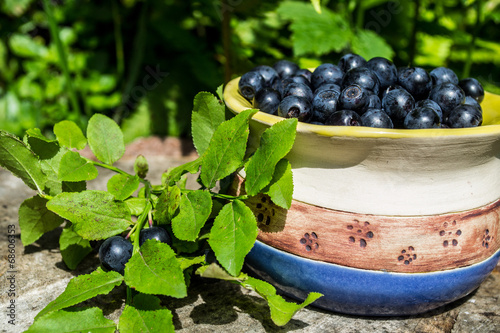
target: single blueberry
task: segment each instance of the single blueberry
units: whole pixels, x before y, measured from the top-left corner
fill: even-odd
[[[391,119],[388,114],[384,111],[380,109],[370,109],[361,116],[361,120],[362,126],[372,127],[377,128],[387,128],[392,129],[394,126]]]
[[[470,96],[467,96],[466,95],[464,104],[466,105],[470,105],[474,106],[480,110],[482,111],[482,107],[481,106],[477,100]]]
[[[429,99],[435,101],[440,107],[443,113],[443,118],[446,119],[451,111],[459,105],[463,104],[465,101],[465,94],[463,90],[458,86],[454,84],[450,83],[446,83],[433,87],[429,95]]]
[[[415,103],[413,96],[410,93],[403,89],[396,89],[388,92],[382,100],[382,106],[384,110],[391,118],[395,127],[401,127],[406,116],[414,107]]]
[[[289,83],[285,88],[284,86],[282,97],[283,98],[290,96],[296,96],[303,97],[309,100],[311,102],[313,98],[313,94],[311,89],[306,85],[301,83],[297,83],[293,82],[294,83]]]
[[[418,67],[409,67],[407,68],[403,68],[398,71],[398,84],[408,91],[416,101],[428,98],[430,92],[432,88],[432,80],[430,76],[425,69]]]
[[[385,58],[381,57],[374,57],[367,62],[366,67],[372,70],[377,76],[380,82],[380,89],[382,90],[388,87],[397,83],[397,69],[395,65],[389,60]]]
[[[312,121],[324,123],[332,113],[336,111],[338,103],[339,95],[337,91],[331,90],[324,90],[315,95],[312,104],[313,110],[313,114]]]
[[[172,241],[169,235],[165,229],[157,226],[153,226],[153,227],[142,229],[139,236],[139,245],[142,246],[144,242],[151,239],[155,239],[163,243],[170,245],[172,244]]]
[[[351,69],[364,66],[366,64],[366,60],[361,56],[356,54],[346,54],[339,60],[338,67],[345,73]]]
[[[258,73],[263,77],[265,82],[265,86],[270,87],[275,81],[275,80],[279,79],[279,76],[275,69],[269,66],[265,65],[260,65],[255,67],[250,71],[253,71]]]
[[[393,85],[391,85],[382,90],[381,91],[379,94],[380,99],[383,100],[383,99],[388,92],[397,89],[405,89],[399,85],[395,84]]]
[[[433,109],[438,115],[440,119],[440,122],[443,122],[443,113],[440,106],[434,101],[429,99],[424,99],[426,100],[422,100],[418,101],[415,105],[415,108],[427,107]]]
[[[311,84],[305,77],[301,76],[292,76],[282,80],[283,88],[284,89],[291,83],[300,83],[305,85],[311,88]]]
[[[470,96],[480,103],[483,101],[484,97],[484,89],[481,84],[477,79],[473,78],[465,78],[467,79],[460,80],[458,84],[462,89],[464,92],[466,96]]]
[[[315,95],[324,90],[333,90],[337,91],[340,96],[342,90],[340,86],[340,85],[334,83],[328,82],[326,82],[318,87],[318,88],[314,90],[314,93]]]
[[[351,85],[358,85],[363,88],[370,91],[378,96],[380,89],[380,83],[378,78],[376,74],[371,69],[364,67],[360,67],[356,68],[350,70],[346,72],[343,78],[341,86],[344,88]]]
[[[308,122],[312,117],[312,106],[309,100],[305,98],[297,96],[290,96],[283,98],[278,107],[278,115],[285,118],[298,118],[299,121],[304,122]]]
[[[238,87],[241,94],[245,98],[250,101],[252,100],[256,92],[263,88],[265,85],[265,81],[263,77],[259,73],[254,71],[250,71],[242,75],[239,82]]]
[[[448,68],[444,67],[438,67],[434,69],[429,73],[432,79],[433,85],[438,85],[444,83],[452,83],[456,85],[459,83],[458,77],[457,76],[454,71]]]
[[[366,89],[354,84],[347,87],[343,89],[342,93],[340,95],[339,102],[339,106],[341,109],[350,110],[361,112],[364,112],[369,101],[369,94]]]
[[[477,108],[471,105],[459,105],[451,111],[448,118],[447,123],[451,128],[461,128],[481,126],[482,122],[482,112]]]
[[[340,85],[343,77],[344,73],[339,67],[330,63],[324,63],[316,68],[312,74],[311,81],[313,89],[317,89],[321,85],[327,82],[336,84]]]
[[[427,107],[422,107],[414,109],[408,113],[404,120],[404,128],[409,129],[417,129],[436,128],[440,128],[441,124],[438,114],[431,108]]]
[[[280,60],[273,65],[273,67],[277,72],[279,76],[283,79],[294,75],[300,69],[298,65],[296,63],[286,60]]]
[[[120,236],[114,236],[107,239],[100,245],[99,252],[99,258],[101,263],[106,269],[115,271],[123,274],[126,262],[127,263],[132,255],[133,246],[131,242]]]
[[[257,92],[254,97],[253,102],[253,107],[260,110],[260,111],[274,115],[278,114],[277,113],[278,106],[281,100],[281,97],[279,92],[271,88],[264,88]]]
[[[310,70],[306,69],[299,69],[295,74],[295,76],[302,76],[306,78],[310,83],[312,79],[312,72]]]
[[[366,106],[366,110],[373,109],[381,109],[382,107],[382,106],[380,98],[376,95],[371,95],[369,96],[368,97],[368,102]]]
[[[326,125],[335,126],[361,126],[361,121],[360,117],[355,111],[349,110],[339,110],[341,111],[336,111],[332,113],[325,123]]]

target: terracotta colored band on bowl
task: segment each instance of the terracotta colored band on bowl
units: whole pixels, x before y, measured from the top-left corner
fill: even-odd
[[[267,196],[260,195],[252,198],[248,203],[257,218],[260,230],[258,239],[264,243],[281,250],[307,258],[362,269],[407,273],[442,271],[471,265],[487,259],[500,249],[500,200],[476,209],[460,212],[440,215],[420,216],[385,216],[353,213],[327,209],[299,202],[294,200],[291,207],[288,211],[273,204]],[[234,191],[238,193],[241,189],[241,183],[236,179]]]

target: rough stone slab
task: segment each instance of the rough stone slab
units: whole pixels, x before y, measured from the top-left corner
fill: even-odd
[[[358,317],[332,313],[310,307],[301,311],[284,327],[277,327],[272,323],[266,302],[255,293],[228,282],[207,280],[196,277],[193,281],[187,298],[181,300],[165,297],[161,298],[163,305],[171,309],[174,315],[174,324],[178,332],[191,333],[215,332],[219,333],[248,332],[303,332],[312,333],[335,332],[440,332],[467,333],[500,332],[500,265],[473,294],[452,304],[419,316],[403,317]],[[63,291],[68,281],[74,276],[90,273],[99,263],[95,253],[87,257],[75,271],[69,271],[63,262],[58,247],[58,238],[62,229],[57,229],[45,235],[34,244],[24,247],[18,237],[16,243],[16,326],[8,325],[6,313],[10,298],[7,294],[9,288],[7,258],[7,225],[14,224],[19,237],[18,215],[17,210],[21,202],[35,193],[5,170],[0,170],[0,309],[0,332],[12,333],[23,332],[31,325],[36,314]],[[145,154],[150,164],[150,179],[154,185],[160,182],[162,172],[171,166],[179,165],[195,157],[191,154],[170,154],[159,156],[151,152]],[[125,288],[121,286],[108,295],[89,300],[84,304],[101,307],[107,317],[117,322],[123,307]],[[100,169],[100,178],[90,186],[95,189],[104,189],[112,173]],[[135,155],[130,153],[116,165],[131,172]],[[158,142],[152,145],[142,142],[141,148],[154,146],[157,150]],[[194,179],[190,179],[190,186],[196,186]]]

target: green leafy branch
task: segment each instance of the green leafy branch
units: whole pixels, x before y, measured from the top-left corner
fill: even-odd
[[[169,170],[163,174],[161,185],[152,185],[146,178],[149,167],[143,155],[137,157],[132,175],[113,165],[121,158],[125,150],[122,132],[116,123],[104,115],[96,114],[89,121],[85,135],[74,122],[66,120],[54,125],[55,140],[45,138],[38,129],[29,130],[23,140],[0,130],[0,165],[22,179],[28,186],[37,191],[37,195],[24,201],[19,210],[19,221],[22,241],[25,246],[34,242],[45,233],[65,224],[59,241],[63,260],[72,270],[93,250],[89,241],[104,239],[117,235],[126,235],[133,243],[133,254],[125,266],[124,275],[98,267],[94,272],[72,279],[63,293],[45,307],[27,332],[38,332],[49,330],[57,332],[99,330],[103,332],[114,332],[116,325],[104,317],[100,308],[79,308],[78,303],[107,293],[125,282],[127,293],[126,304],[118,325],[119,332],[135,332],[139,326],[145,331],[174,331],[171,311],[160,305],[159,295],[181,298],[186,297],[191,275],[195,272],[203,277],[229,280],[255,291],[268,301],[272,320],[278,325],[285,325],[297,311],[311,303],[321,295],[313,292],[302,304],[289,303],[279,296],[271,285],[241,273],[245,257],[251,250],[258,234],[258,227],[255,215],[246,202],[256,195],[266,194],[277,205],[285,209],[291,208],[293,180],[290,164],[285,158],[293,145],[297,123],[297,119],[284,119],[263,132],[258,149],[250,156],[247,154],[250,119],[258,110],[246,110],[226,121],[224,104],[210,93],[202,92],[195,97],[192,119],[193,139],[200,158]],[[173,239],[173,246],[153,240],[139,244],[140,231],[155,224],[164,227]],[[98,177],[98,167],[116,172],[107,183],[107,191],[87,190],[86,182]],[[234,174],[245,174],[244,193],[237,194],[214,190],[230,185]],[[200,189],[185,188],[187,174],[199,174]],[[98,161],[82,157],[79,152],[88,144]],[[216,262],[207,258],[209,252],[214,254]]]

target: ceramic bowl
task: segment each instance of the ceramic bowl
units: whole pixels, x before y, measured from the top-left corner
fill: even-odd
[[[367,315],[400,315],[421,313],[463,297],[479,286],[499,260],[500,234],[500,96],[486,93],[483,103],[483,125],[475,128],[410,130],[328,126],[299,123],[295,143],[287,158],[291,162],[294,180],[294,199],[290,210],[283,210],[264,196],[253,197],[249,204],[257,218],[260,229],[258,241],[247,258],[248,268],[272,282],[283,291],[300,299],[309,291],[318,291],[326,295],[314,304],[324,308],[345,313]],[[283,118],[259,112],[251,120],[250,148],[257,149],[262,131]],[[235,113],[251,108],[251,104],[238,93],[238,78],[228,82],[223,93],[227,107]],[[233,192],[241,192],[243,179],[239,176],[233,185]]]

